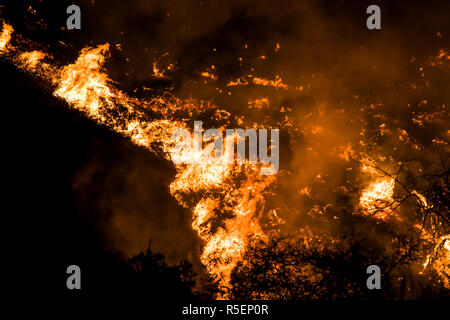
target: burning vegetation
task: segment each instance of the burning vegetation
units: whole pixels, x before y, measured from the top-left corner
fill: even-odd
[[[236,59],[237,65],[250,64],[241,74],[230,76],[220,70],[220,63],[197,69],[197,85],[206,87],[220,97],[208,100],[176,96],[176,92],[153,93],[144,97],[127,92],[109,76],[105,64],[116,47],[108,43],[83,48],[74,62],[64,65],[37,44],[14,32],[12,26],[3,21],[0,39],[0,55],[23,70],[45,81],[52,90],[54,96],[98,123],[128,138],[135,144],[166,159],[176,172],[169,186],[170,193],[191,216],[189,220],[202,248],[199,257],[205,274],[213,285],[215,298],[270,299],[328,299],[369,296],[365,287],[365,268],[371,264],[380,264],[389,298],[416,298],[430,291],[437,295],[450,289],[449,188],[449,98],[450,61],[447,48],[441,48],[432,56],[416,57],[396,70],[389,81],[402,92],[376,95],[350,91],[352,86],[332,88],[333,83],[323,70],[296,78],[286,72],[286,80],[275,68],[282,58],[275,58],[290,46],[288,41],[282,46],[277,41],[271,53],[260,52],[253,60],[249,57]],[[191,124],[196,119],[207,119],[209,125],[224,129],[237,125],[246,128],[279,128],[284,139],[280,152],[281,166],[277,175],[261,175],[261,167],[254,164],[231,164],[210,154],[213,140],[195,154],[175,153],[173,133],[180,128],[190,130]],[[156,80],[169,79],[178,69],[171,63],[167,69],[150,62],[149,67]],[[272,59],[278,61],[258,75],[257,65]],[[358,68],[348,71],[347,77],[357,77]],[[186,161],[186,157],[199,158],[201,162]],[[372,54],[361,49],[360,54],[368,57]],[[408,69],[409,78],[402,74],[403,68]],[[390,65],[376,60],[384,69]],[[326,96],[320,90],[333,92]]]

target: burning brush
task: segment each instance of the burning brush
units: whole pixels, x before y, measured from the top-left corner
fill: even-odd
[[[212,103],[163,95],[145,99],[138,99],[117,88],[104,69],[104,64],[109,55],[110,43],[84,48],[73,63],[61,67],[49,53],[36,50],[26,51],[24,47],[33,47],[33,43],[14,34],[13,27],[4,22],[0,38],[0,54],[19,68],[47,81],[54,89],[53,95],[97,122],[127,137],[134,143],[170,161],[177,172],[170,186],[170,192],[175,199],[192,213],[192,228],[202,243],[201,261],[207,272],[218,285],[217,298],[233,298],[233,279],[244,270],[256,270],[257,266],[252,263],[265,257],[257,248],[271,249],[274,257],[280,257],[282,252],[292,251],[290,256],[269,263],[264,279],[281,278],[284,271],[289,283],[301,282],[305,293],[307,285],[318,285],[330,276],[330,271],[317,267],[317,259],[304,255],[310,251],[321,257],[327,252],[332,255],[343,249],[337,245],[338,237],[328,230],[322,234],[318,230],[326,228],[333,230],[343,220],[368,221],[385,237],[389,236],[378,229],[381,224],[413,235],[421,247],[417,257],[423,260],[418,264],[410,263],[417,274],[433,268],[442,283],[449,289],[448,203],[430,190],[437,186],[448,189],[448,167],[443,166],[447,173],[447,186],[441,179],[442,168],[436,167],[434,173],[424,172],[420,164],[409,161],[399,161],[377,146],[376,139],[395,139],[413,150],[422,147],[406,130],[386,125],[387,119],[382,105],[366,104],[353,114],[349,114],[342,108],[326,112],[327,104],[320,104],[311,112],[291,113],[292,107],[284,106],[277,111],[280,121],[270,126],[272,141],[278,136],[277,125],[289,136],[290,150],[303,143],[304,149],[295,154],[291,164],[269,174],[262,174],[265,168],[261,163],[241,156],[239,163],[227,161],[226,157],[240,155],[234,148],[236,133],[219,138],[225,147],[223,154],[214,147],[220,136],[210,136],[195,148],[195,130],[190,129],[189,123],[206,113],[213,115],[213,121],[221,125],[217,132],[224,131],[231,120],[236,120],[245,130],[264,129],[265,125],[236,116]],[[270,78],[249,74],[225,83],[223,90],[244,89],[249,86],[268,88],[291,95],[304,94],[312,85],[289,84],[277,74]],[[248,98],[248,112],[270,110],[272,101],[268,97]],[[251,289],[246,298],[281,298],[269,289]],[[442,49],[429,64],[436,68],[448,67],[448,53]],[[419,126],[438,117],[421,109],[412,113]],[[340,123],[353,123],[355,133],[349,141],[335,133],[341,132]],[[337,170],[329,169],[330,163],[337,168],[343,168],[345,180],[340,185],[327,182]],[[177,133],[181,129],[186,139],[194,141],[194,147],[182,149]],[[200,74],[206,81],[217,81],[216,66]],[[445,138],[436,138],[435,143],[445,155],[448,150],[448,131]],[[387,249],[392,254],[403,254],[392,240]],[[368,115],[380,122],[375,128],[363,118]],[[418,192],[407,184],[411,181],[424,187]],[[165,75],[154,63],[153,68],[159,79]],[[270,152],[272,156],[280,150],[273,144]],[[267,146],[260,143],[253,151],[260,150]],[[303,220],[301,229],[296,224],[301,215]],[[310,171],[302,170],[300,163],[310,167]],[[417,171],[424,173],[413,176],[410,172]],[[447,109],[439,113],[445,118]],[[343,202],[352,210],[343,209]],[[275,52],[281,49],[277,42]],[[418,213],[413,218],[409,212]],[[325,189],[328,195],[321,197]]]

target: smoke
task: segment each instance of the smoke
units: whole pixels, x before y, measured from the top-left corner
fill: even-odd
[[[110,143],[94,144],[84,167],[78,172],[73,181],[73,188],[79,199],[79,211],[85,219],[99,226],[99,231],[103,234],[107,248],[128,255],[137,254],[147,247],[150,239],[152,250],[163,252],[169,263],[175,263],[184,258],[188,257],[192,259],[198,255],[198,244],[191,229],[190,213],[181,208],[169,192],[169,182],[174,178],[174,170],[165,162],[151,154],[124,142],[120,144],[109,142]]]

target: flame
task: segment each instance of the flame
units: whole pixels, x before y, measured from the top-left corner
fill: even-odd
[[[261,98],[259,99],[249,100],[248,103],[249,108],[251,109],[253,108],[257,109],[261,109],[265,107],[269,107],[269,100],[266,98]]]
[[[160,154],[172,163],[177,172],[169,187],[169,191],[179,204],[192,211],[192,227],[203,243],[201,260],[207,271],[219,284],[221,291],[217,298],[227,299],[230,293],[232,272],[243,259],[250,242],[254,239],[267,240],[260,221],[264,208],[266,191],[276,180],[277,176],[262,176],[257,165],[246,163],[242,165],[230,164],[227,158],[232,151],[227,149],[221,157],[213,156],[213,142],[208,142],[202,150],[175,150],[176,140],[172,137],[175,130],[188,128],[186,121],[176,120],[172,115],[179,111],[186,113],[186,118],[192,119],[194,114],[206,108],[216,109],[215,116],[222,121],[228,119],[230,114],[213,106],[189,100],[180,100],[173,97],[156,97],[149,100],[133,98],[115,87],[103,68],[110,48],[109,44],[84,48],[74,63],[61,67],[42,62],[49,55],[40,51],[23,51],[10,45],[13,28],[4,22],[0,39],[0,52],[14,55],[9,59],[19,67],[47,80],[55,87],[54,95],[92,119],[127,137],[134,143],[156,153]],[[395,179],[377,176],[360,194],[358,207],[364,214],[385,220],[392,212]],[[424,264],[424,270],[431,265],[441,275],[448,274],[450,241],[448,235],[441,238]],[[226,87],[241,86],[250,84],[286,90],[293,89],[302,91],[303,87],[288,86],[277,74],[274,81],[249,75],[228,83]],[[343,145],[339,157],[349,163],[356,156],[351,144]],[[266,97],[248,101],[249,109],[269,108],[269,101]],[[377,174],[373,160],[366,156],[362,161],[362,171],[373,175]],[[432,207],[424,196],[414,191],[419,202],[426,208]],[[399,140],[412,143],[406,130],[399,130]],[[311,126],[311,133],[323,136],[324,126]],[[153,73],[156,78],[164,78],[164,72],[159,71],[156,61],[153,65]],[[306,186],[297,193],[312,197],[311,187]],[[211,72],[206,71],[200,74],[204,78],[216,80],[217,76]],[[442,61],[448,61],[448,52],[441,52],[438,57]],[[378,127],[382,135],[389,133],[384,124]],[[275,220],[283,223],[282,219],[277,217],[276,210],[271,210]],[[315,181],[324,182],[322,175],[318,174]],[[226,136],[224,145],[235,136]],[[281,47],[277,44],[275,52]]]
[[[277,75],[275,79],[276,80],[270,80],[262,78],[256,77],[253,78],[253,83],[257,85],[265,86],[269,86],[278,89],[288,89],[288,86],[284,83],[283,82],[281,78]]]
[[[245,86],[249,84],[250,82],[254,84],[255,85],[266,87],[271,87],[275,89],[279,89],[288,90],[289,86],[283,82],[282,78],[278,75],[276,75],[274,80],[271,80],[259,77],[256,77],[252,75],[248,75],[248,76],[244,78],[239,78],[235,80],[237,81],[230,81],[227,85],[227,87],[241,86]]]
[[[231,288],[229,284],[231,280],[231,273],[238,262],[242,260],[247,246],[248,239],[254,237],[265,239],[265,236],[257,219],[256,215],[260,210],[258,207],[264,203],[263,192],[271,182],[276,178],[272,177],[263,179],[254,171],[242,185],[237,189],[228,186],[224,203],[229,204],[233,204],[228,208],[236,214],[233,218],[225,220],[223,226],[219,227],[216,233],[210,233],[211,224],[207,223],[212,213],[219,208],[220,202],[211,200],[211,198],[205,199],[198,204],[195,211],[195,219],[193,223],[193,228],[199,230],[202,237],[207,243],[201,258],[202,262],[206,265],[209,272],[213,274],[220,280],[224,294],[218,298],[227,298],[227,293]]]
[[[3,26],[1,35],[0,36],[0,52],[8,49],[12,34],[14,32],[13,27],[5,22],[3,22]]]
[[[205,78],[213,80],[217,80],[218,78],[217,76],[212,73],[208,72],[209,71],[205,71],[201,73],[201,76]]]
[[[439,53],[430,61],[430,65],[432,66],[441,65],[447,62],[450,62],[450,52],[446,50],[442,49],[440,49]]]
[[[179,150],[174,148],[176,142],[173,137],[173,133],[180,128],[187,128],[185,123],[171,119],[170,114],[178,110],[183,110],[192,116],[192,110],[201,110],[205,105],[196,105],[191,101],[183,101],[160,97],[147,101],[133,98],[116,88],[102,68],[110,48],[108,43],[94,48],[88,47],[83,49],[74,63],[60,68],[41,62],[47,55],[42,51],[18,52],[12,61],[22,68],[48,80],[55,86],[54,96],[61,99],[90,118],[130,138],[134,143],[156,153],[155,143],[162,144],[163,156],[172,162],[177,171],[174,181],[170,185],[170,192],[181,205],[192,210],[193,220],[192,226],[205,245],[200,259],[210,274],[219,284],[222,290],[217,298],[227,298],[230,288],[231,272],[244,255],[250,237],[264,237],[257,217],[264,206],[264,191],[275,180],[274,176],[260,176],[258,166],[247,163],[240,166],[226,161],[231,151],[227,149],[221,157],[214,157],[212,141],[201,150]],[[0,45],[3,51],[11,39],[12,27],[4,24]],[[218,118],[226,118],[230,115],[218,109],[216,113]],[[154,119],[149,116],[150,111],[163,119]],[[195,194],[203,195],[192,203]],[[227,140],[236,138],[232,135],[225,138],[225,146]],[[244,173],[245,179],[237,178]],[[218,225],[213,227],[213,222]]]
[[[25,52],[19,55],[19,60],[28,67],[32,69],[36,68],[40,61],[46,57],[46,54],[42,52],[38,51],[33,51],[29,52]]]
[[[433,249],[431,253],[427,256],[426,260],[423,265],[423,269],[421,273],[423,273],[428,267],[432,266],[434,270],[438,273],[444,284],[447,289],[450,289],[450,235],[444,235],[438,240]]]
[[[413,194],[417,197],[417,200],[421,206],[422,205],[424,208],[428,208],[429,206],[427,199],[423,195],[419,193],[415,190],[413,190],[412,193]]]
[[[359,205],[363,211],[367,215],[371,215],[375,217],[380,219],[384,219],[392,212],[389,206],[394,200],[393,195],[395,183],[394,179],[390,178],[379,178],[364,189],[360,197]]]
[[[118,97],[122,105],[129,109],[130,107],[123,94],[118,91],[114,92],[112,88],[108,85],[108,76],[99,70],[105,61],[105,55],[109,49],[109,44],[105,44],[94,49],[90,48],[86,48],[82,50],[80,55],[74,64],[63,67],[58,76],[53,78],[54,83],[58,86],[54,93],[55,96],[62,98],[76,108],[87,113],[87,115],[102,121],[106,120],[100,109],[102,107],[109,107],[111,108],[115,106],[114,98]]]

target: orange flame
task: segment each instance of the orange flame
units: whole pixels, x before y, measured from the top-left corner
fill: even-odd
[[[369,185],[366,189],[364,189],[360,197],[359,205],[362,209],[364,213],[368,215],[372,215],[377,218],[384,219],[391,213],[391,209],[387,206],[393,202],[393,195],[395,182],[394,179],[388,178],[379,178],[374,182]]]
[[[450,289],[450,236],[446,235],[440,238],[437,242],[431,253],[427,256],[426,260],[423,265],[422,274],[430,265],[435,270],[443,281],[444,285],[447,289]]]
[[[42,59],[46,57],[45,53],[38,51],[16,53],[17,57],[12,59],[20,67],[47,79],[56,87],[54,95],[98,122],[128,137],[136,144],[153,151],[153,143],[157,142],[162,145],[165,157],[172,161],[177,171],[175,179],[170,185],[170,192],[182,206],[192,209],[193,219],[192,227],[204,243],[204,247],[201,259],[207,270],[223,289],[218,298],[226,298],[230,288],[231,272],[243,256],[250,237],[263,235],[256,215],[263,209],[264,200],[263,191],[275,180],[275,176],[260,176],[258,166],[247,163],[242,166],[230,164],[225,161],[226,151],[224,156],[217,158],[212,155],[212,142],[201,151],[174,153],[175,141],[172,134],[179,128],[187,128],[185,123],[169,119],[170,110],[182,109],[187,110],[196,109],[200,110],[203,106],[195,105],[188,101],[171,101],[161,97],[148,101],[143,101],[130,97],[113,86],[112,82],[102,68],[109,51],[109,43],[93,48],[84,48],[75,62],[60,68],[42,63]],[[12,26],[4,25],[0,43],[0,49],[4,50],[10,41],[12,30]],[[160,120],[149,119],[145,111],[149,109],[165,118]],[[200,193],[204,195],[194,204],[187,201],[187,196]],[[237,174],[244,174],[246,178],[236,188],[236,178]],[[212,219],[223,220],[218,227],[212,228]],[[186,164],[189,158],[202,159],[191,164]],[[219,117],[227,117],[227,114],[218,110]],[[231,136],[224,139],[235,139]],[[227,212],[227,218],[222,218]]]
[[[48,56],[42,51],[21,52],[10,44],[13,28],[4,22],[0,38],[0,53],[13,52],[12,61],[22,68],[48,80],[55,86],[54,96],[64,100],[72,107],[84,113],[90,118],[130,138],[133,143],[154,152],[160,150],[153,147],[157,143],[162,146],[163,156],[172,162],[176,170],[176,175],[170,186],[170,192],[180,205],[192,211],[192,227],[204,244],[201,260],[209,274],[218,282],[222,290],[218,297],[227,299],[231,286],[231,274],[236,265],[243,259],[247,246],[252,238],[266,239],[259,221],[259,216],[264,209],[266,189],[276,180],[276,176],[260,176],[258,166],[247,163],[242,166],[229,164],[225,159],[226,155],[217,158],[212,155],[213,143],[207,144],[204,149],[192,152],[174,149],[176,143],[172,134],[178,129],[187,127],[186,123],[171,119],[174,110],[184,110],[192,117],[192,112],[201,110],[204,106],[193,102],[159,97],[148,100],[139,100],[129,96],[115,87],[112,81],[103,70],[104,60],[108,57],[109,43],[93,48],[84,48],[74,63],[60,68],[42,62]],[[360,194],[359,207],[363,213],[381,219],[387,218],[392,212],[389,206],[393,201],[395,179],[378,177]],[[444,236],[427,259],[423,267],[431,265],[441,273],[448,273],[450,243],[448,236]],[[279,76],[272,80],[249,76],[227,84],[228,87],[252,84],[286,90],[290,89]],[[249,101],[251,108],[260,109],[269,105],[269,99],[263,98]],[[363,171],[372,174],[376,173],[371,159],[363,159]],[[354,152],[348,144],[341,157],[348,162]],[[218,118],[226,119],[231,115],[216,109]],[[419,200],[425,207],[429,206],[424,196],[415,193]],[[314,134],[321,134],[322,126],[313,126],[311,130]],[[216,75],[205,71],[201,76],[215,80]],[[153,64],[155,77],[164,77],[155,64]],[[148,118],[149,110],[162,118],[157,120]],[[306,195],[310,194],[310,188],[306,187],[299,192]],[[440,53],[439,59],[448,60],[448,53]],[[404,140],[409,140],[406,130],[399,137]],[[193,159],[202,159],[202,161],[186,161]],[[228,136],[224,139],[235,139]]]
[[[10,42],[13,31],[14,31],[11,25],[9,25],[4,22],[3,21],[3,26],[1,35],[0,36],[0,52],[7,50],[10,45],[9,42]]]

